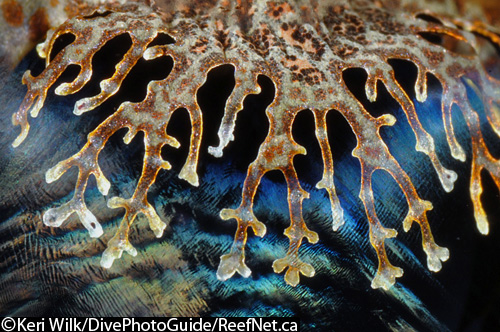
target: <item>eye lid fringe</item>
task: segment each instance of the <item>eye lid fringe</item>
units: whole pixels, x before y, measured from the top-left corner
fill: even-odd
[[[389,289],[404,270],[389,263],[384,241],[397,235],[396,230],[384,227],[377,216],[371,182],[374,170],[385,170],[397,183],[405,195],[409,209],[402,228],[408,232],[413,222],[419,224],[429,269],[437,272],[450,253],[435,243],[426,214],[432,209],[432,203],[421,198],[408,175],[393,156],[379,134],[380,127],[394,125],[396,118],[388,114],[374,118],[353,95],[342,80],[342,72],[349,68],[363,68],[368,76],[365,87],[367,98],[372,102],[377,99],[377,82],[381,82],[402,108],[416,138],[416,149],[428,156],[446,192],[451,191],[458,174],[443,167],[435,151],[434,141],[421,124],[413,102],[395,78],[389,59],[406,59],[417,66],[418,72],[415,90],[417,101],[424,102],[427,97],[427,73],[434,75],[443,86],[442,111],[444,127],[451,154],[456,160],[465,161],[465,153],[455,137],[451,114],[453,104],[459,107],[471,134],[472,152],[470,190],[477,227],[482,234],[488,234],[488,222],[480,200],[482,189],[480,172],[484,169],[490,173],[496,185],[500,188],[500,162],[491,155],[483,140],[478,116],[469,103],[464,84],[480,90],[487,117],[496,134],[500,136],[500,118],[494,104],[500,102],[500,82],[486,73],[477,57],[452,53],[417,36],[419,32],[443,33],[468,43],[476,50],[474,32],[500,46],[500,39],[494,29],[482,23],[453,20],[437,15],[443,23],[427,22],[408,15],[396,16],[377,8],[314,8],[317,20],[315,29],[311,24],[298,25],[300,9],[294,4],[256,1],[248,18],[252,23],[248,32],[238,28],[238,8],[213,7],[211,14],[197,21],[177,11],[167,23],[161,14],[142,4],[132,4],[115,7],[101,7],[97,12],[111,12],[104,17],[75,17],[49,32],[46,41],[36,47],[40,56],[47,59],[45,70],[36,78],[28,71],[22,76],[28,91],[18,111],[12,116],[13,125],[21,125],[21,132],[12,145],[18,147],[29,132],[28,112],[35,118],[43,106],[47,92],[69,64],[79,65],[82,69],[73,82],[60,84],[55,91],[59,96],[76,93],[91,79],[91,59],[107,42],[119,34],[128,33],[133,44],[116,67],[113,76],[101,82],[101,91],[98,95],[77,101],[73,112],[78,115],[94,109],[117,92],[126,76],[141,57],[148,60],[163,56],[170,56],[175,64],[166,79],[149,82],[145,99],[138,103],[125,102],[88,135],[88,141],[80,151],[47,171],[45,180],[52,183],[73,166],[78,167],[79,173],[73,198],[62,206],[47,210],[43,217],[45,225],[58,227],[74,212],[93,237],[99,237],[104,230],[85,204],[84,195],[90,174],[96,178],[99,191],[106,196],[111,186],[98,165],[98,156],[110,136],[123,127],[129,129],[123,140],[127,145],[139,131],[143,131],[145,151],[142,172],[132,198],[110,198],[107,206],[126,210],[121,224],[102,255],[101,266],[108,268],[125,251],[134,256],[138,253],[128,240],[129,229],[139,212],[146,216],[156,236],[161,237],[166,226],[147,199],[147,193],[161,169],[170,170],[170,164],[160,156],[163,145],[179,148],[179,142],[166,132],[171,115],[179,108],[187,109],[191,122],[191,138],[188,156],[179,177],[198,187],[197,165],[202,135],[202,114],[196,99],[196,91],[204,83],[209,70],[224,63],[234,65],[235,87],[226,102],[224,114],[218,131],[219,146],[209,147],[209,153],[220,158],[224,149],[234,137],[235,122],[246,95],[260,93],[257,77],[265,74],[274,82],[276,97],[265,111],[269,121],[269,132],[255,160],[249,165],[242,193],[242,201],[237,209],[222,209],[220,215],[223,220],[236,219],[237,227],[234,242],[228,254],[222,256],[216,277],[225,281],[237,272],[246,278],[252,273],[245,263],[245,248],[248,227],[259,237],[265,236],[266,227],[253,213],[254,198],[261,179],[268,171],[279,170],[285,175],[291,224],[283,233],[291,240],[286,256],[274,261],[273,268],[276,274],[286,270],[285,281],[294,287],[299,283],[300,273],[311,278],[315,273],[313,266],[299,259],[299,248],[304,238],[313,244],[319,240],[318,234],[308,229],[302,215],[302,202],[310,196],[301,186],[293,164],[293,156],[307,153],[293,138],[291,130],[295,117],[301,110],[310,109],[314,116],[316,137],[320,146],[324,166],[323,177],[315,187],[327,190],[330,199],[334,232],[344,224],[343,212],[334,184],[334,163],[327,133],[326,116],[329,110],[336,109],[346,118],[357,139],[357,145],[352,153],[361,163],[361,186],[359,196],[363,203],[369,224],[369,236],[378,258],[378,270],[372,282],[372,288]],[[342,32],[333,35],[332,14],[349,13],[358,17],[372,13],[385,15],[385,22],[375,15],[367,16],[355,36],[344,33],[347,26],[337,25]],[[57,37],[66,33],[72,33],[76,38],[50,61],[48,57]],[[147,47],[159,33],[170,35],[176,43]],[[354,38],[370,34],[370,40]]]

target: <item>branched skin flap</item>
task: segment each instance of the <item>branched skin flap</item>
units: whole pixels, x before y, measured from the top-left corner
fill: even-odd
[[[148,201],[147,194],[161,169],[169,170],[170,164],[160,156],[163,145],[178,147],[180,143],[166,132],[171,115],[180,108],[188,109],[191,122],[191,136],[188,157],[178,177],[198,186],[197,163],[202,136],[202,113],[196,101],[196,91],[204,83],[209,70],[224,63],[234,66],[235,86],[227,101],[218,133],[219,145],[208,149],[213,156],[222,157],[224,148],[233,140],[236,119],[246,96],[261,92],[256,77],[266,75],[275,84],[276,96],[265,112],[269,122],[269,130],[256,158],[248,167],[239,207],[222,209],[219,216],[225,220],[237,220],[237,229],[230,252],[222,256],[216,276],[225,281],[237,272],[246,278],[252,273],[245,263],[245,248],[249,227],[260,238],[266,234],[266,225],[257,219],[253,211],[254,198],[263,175],[272,170],[281,171],[286,180],[290,225],[284,232],[290,243],[286,256],[274,260],[273,267],[276,274],[285,271],[285,281],[294,287],[300,282],[300,274],[309,277],[315,276],[314,266],[300,259],[299,249],[303,240],[316,244],[319,235],[308,228],[302,214],[302,203],[310,195],[301,186],[294,164],[294,156],[307,153],[292,137],[292,126],[298,112],[307,108],[314,114],[316,135],[323,161],[323,177],[315,186],[329,193],[334,232],[344,224],[343,212],[334,184],[334,163],[327,130],[326,117],[329,110],[336,109],[346,118],[358,141],[352,154],[361,164],[360,196],[369,224],[369,236],[378,258],[378,268],[371,287],[389,289],[403,273],[402,269],[391,264],[386,253],[385,240],[397,236],[396,230],[384,227],[377,216],[371,177],[376,170],[384,170],[395,180],[406,197],[408,214],[402,222],[405,231],[409,231],[414,221],[419,225],[429,270],[439,271],[450,252],[435,243],[427,217],[433,203],[421,198],[406,171],[402,168],[380,136],[380,127],[394,125],[396,119],[391,114],[373,117],[348,89],[341,73],[350,68],[362,68],[368,76],[365,88],[367,100],[377,101],[377,83],[381,82],[403,110],[416,138],[415,149],[428,157],[446,192],[452,191],[457,174],[442,165],[436,153],[433,139],[421,124],[412,100],[397,81],[388,59],[410,60],[419,70],[415,87],[417,101],[424,102],[427,97],[427,74],[434,75],[443,87],[442,108],[444,127],[451,154],[457,160],[466,161],[465,153],[455,137],[451,114],[452,106],[457,105],[470,130],[472,149],[470,191],[477,227],[482,234],[488,234],[488,222],[480,200],[482,189],[480,174],[483,169],[490,173],[496,185],[500,188],[500,162],[490,154],[483,140],[478,116],[468,100],[466,85],[479,91],[491,126],[500,136],[500,82],[488,74],[476,54],[466,55],[450,51],[423,38],[424,33],[443,34],[469,44],[477,52],[478,34],[500,47],[499,31],[483,23],[462,21],[447,15],[457,14],[454,5],[403,1],[270,1],[262,0],[234,1],[220,0],[212,5],[177,1],[149,5],[138,3],[104,5],[95,10],[106,15],[76,16],[49,32],[46,40],[37,47],[40,56],[47,59],[45,70],[35,78],[27,71],[22,79],[29,89],[20,108],[13,116],[13,124],[21,126],[21,132],[12,145],[19,146],[29,133],[28,113],[35,118],[43,106],[47,91],[70,64],[79,65],[80,72],[73,82],[60,84],[55,91],[59,96],[78,92],[92,77],[92,58],[105,43],[120,34],[127,33],[133,44],[118,64],[112,77],[102,81],[100,94],[77,101],[73,113],[77,115],[93,110],[118,91],[123,80],[141,57],[148,60],[163,56],[171,57],[175,65],[166,79],[149,82],[145,99],[138,103],[125,102],[88,135],[87,143],[78,153],[59,163],[45,173],[47,182],[54,182],[71,167],[77,167],[79,172],[73,198],[63,205],[46,211],[43,218],[45,225],[58,227],[74,212],[93,237],[99,237],[103,231],[97,219],[86,206],[84,196],[88,180],[92,174],[102,195],[107,195],[111,185],[99,168],[98,157],[109,137],[122,128],[129,129],[123,140],[127,143],[141,130],[144,134],[145,152],[142,173],[131,198],[115,197],[108,200],[108,207],[125,209],[121,224],[102,255],[101,266],[108,268],[126,251],[134,256],[137,252],[128,239],[129,228],[139,213],[146,216],[155,235],[161,237],[166,226]],[[48,57],[58,36],[71,33],[76,39],[49,61]],[[159,33],[170,35],[175,42],[167,45],[148,46]],[[417,16],[423,13],[435,19],[425,21]]]

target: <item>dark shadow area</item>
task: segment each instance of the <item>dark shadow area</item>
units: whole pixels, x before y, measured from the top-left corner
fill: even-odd
[[[60,35],[55,41],[52,47],[52,49],[49,56],[49,61],[52,61],[62,49],[71,44],[75,39],[76,38],[74,34],[70,33],[67,33]]]
[[[442,22],[437,18],[432,15],[425,13],[421,13],[414,16],[417,18],[425,21],[428,22],[440,24],[442,25]]]
[[[474,48],[468,43],[445,33],[429,32],[419,32],[418,34],[423,38],[429,42],[436,45],[440,46],[446,49],[451,52],[466,56],[471,56],[476,55]]]
[[[295,156],[293,161],[295,169],[298,175],[299,181],[313,187],[321,180],[323,173],[323,164],[321,152],[319,144],[315,134],[315,122],[313,113],[309,110],[302,110],[296,116],[292,128],[292,136],[299,145],[304,146],[308,154],[304,155],[299,154]]]

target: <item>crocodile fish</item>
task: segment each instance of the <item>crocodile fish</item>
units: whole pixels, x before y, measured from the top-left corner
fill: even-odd
[[[0,51],[2,78],[0,229],[1,256],[0,311],[3,315],[222,316],[298,316],[303,330],[455,330],[477,326],[484,329],[499,327],[498,238],[500,170],[500,33],[498,6],[460,1],[360,0],[308,0],[286,1],[248,0],[106,1],[62,0],[40,1],[5,0],[1,2],[3,36]]]

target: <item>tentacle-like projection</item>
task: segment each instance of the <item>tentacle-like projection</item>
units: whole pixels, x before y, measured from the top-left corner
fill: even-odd
[[[141,58],[149,60],[164,56],[173,59],[173,67],[166,79],[149,82],[145,99],[138,102],[125,101],[90,133],[86,143],[78,153],[59,163],[46,173],[47,182],[54,182],[71,167],[77,167],[79,171],[73,197],[69,202],[46,211],[43,219],[46,225],[59,227],[72,213],[76,213],[93,238],[102,235],[102,226],[85,204],[85,190],[92,174],[102,195],[107,195],[111,185],[99,167],[99,155],[112,135],[122,128],[129,130],[123,139],[128,143],[139,132],[143,131],[145,152],[140,177],[131,197],[115,197],[108,200],[108,207],[125,211],[118,229],[102,256],[101,265],[108,269],[124,250],[133,255],[137,253],[128,238],[130,227],[139,214],[145,215],[155,235],[161,237],[166,226],[148,200],[148,192],[160,171],[171,168],[160,152],[165,145],[180,147],[177,139],[166,132],[172,113],[181,108],[188,111],[191,123],[189,152],[179,177],[196,187],[199,183],[197,167],[203,133],[203,115],[195,96],[212,68],[225,64],[234,66],[235,86],[226,102],[218,133],[219,144],[208,148],[214,157],[224,157],[224,150],[234,139],[235,124],[246,96],[260,92],[257,77],[264,74],[274,82],[276,94],[266,113],[270,128],[256,158],[248,167],[239,206],[220,211],[221,219],[237,221],[237,230],[230,251],[222,257],[216,276],[223,281],[237,273],[247,278],[251,272],[244,259],[249,227],[261,238],[266,232],[265,220],[258,220],[252,209],[262,177],[275,169],[283,174],[286,181],[290,225],[284,232],[290,243],[285,257],[277,257],[273,264],[275,273],[285,272],[285,282],[296,287],[300,280],[300,274],[311,278],[315,273],[314,262],[301,261],[300,247],[304,239],[313,245],[323,236],[310,229],[302,213],[303,203],[309,196],[297,174],[293,158],[308,151],[293,138],[292,127],[299,112],[308,108],[314,115],[315,135],[322,155],[323,175],[316,187],[324,190],[330,199],[334,232],[344,225],[344,213],[334,178],[335,161],[332,152],[337,142],[328,140],[327,113],[331,110],[338,110],[350,125],[357,140],[353,155],[361,165],[360,197],[366,213],[370,240],[378,258],[378,268],[371,287],[389,289],[404,271],[390,263],[385,240],[397,236],[396,230],[383,225],[376,212],[376,201],[372,184],[375,170],[385,171],[396,181],[406,199],[409,214],[400,221],[405,231],[409,231],[414,221],[419,225],[428,268],[437,272],[449,256],[448,249],[436,245],[428,218],[434,205],[422,198],[415,182],[394,156],[379,132],[381,127],[394,125],[397,119],[389,113],[374,117],[349,89],[342,75],[347,69],[358,68],[366,72],[365,92],[368,100],[374,102],[379,99],[377,88],[381,83],[401,108],[416,139],[415,149],[430,161],[446,193],[453,190],[457,174],[444,166],[437,154],[434,139],[424,127],[414,103],[427,101],[428,76],[433,75],[441,83],[443,127],[452,156],[462,162],[469,158],[455,136],[451,110],[458,106],[468,127],[472,145],[470,191],[477,227],[481,233],[488,234],[488,222],[481,201],[481,170],[487,170],[500,188],[500,161],[490,154],[483,139],[478,114],[469,101],[466,89],[475,89],[482,100],[487,120],[500,137],[500,81],[489,73],[480,55],[480,41],[486,40],[499,49],[500,43],[499,31],[483,22],[452,19],[451,15],[459,10],[449,1],[428,3],[424,1],[351,1],[343,0],[305,1],[232,1],[221,0],[208,3],[172,1],[167,4],[135,2],[101,6],[87,16],[76,16],[50,31],[37,49],[40,56],[47,59],[44,71],[34,78],[28,70],[22,79],[28,91],[18,111],[13,116],[13,123],[22,129],[13,146],[20,146],[29,133],[29,114],[35,118],[42,109],[49,90],[68,66],[77,65],[81,70],[72,82],[60,84],[54,91],[59,95],[75,94],[88,83],[92,75],[92,58],[108,42],[118,35],[130,35],[131,45],[117,65],[112,76],[101,81],[99,94],[76,101],[73,112],[76,116],[94,110],[116,93],[127,75]],[[417,67],[417,76],[413,88],[416,100],[400,84],[390,63],[392,59],[407,60]],[[50,59],[57,38],[71,33],[76,39]],[[161,46],[151,44],[160,33],[170,36],[174,41]],[[460,50],[459,43],[468,45],[473,51],[470,55]]]

